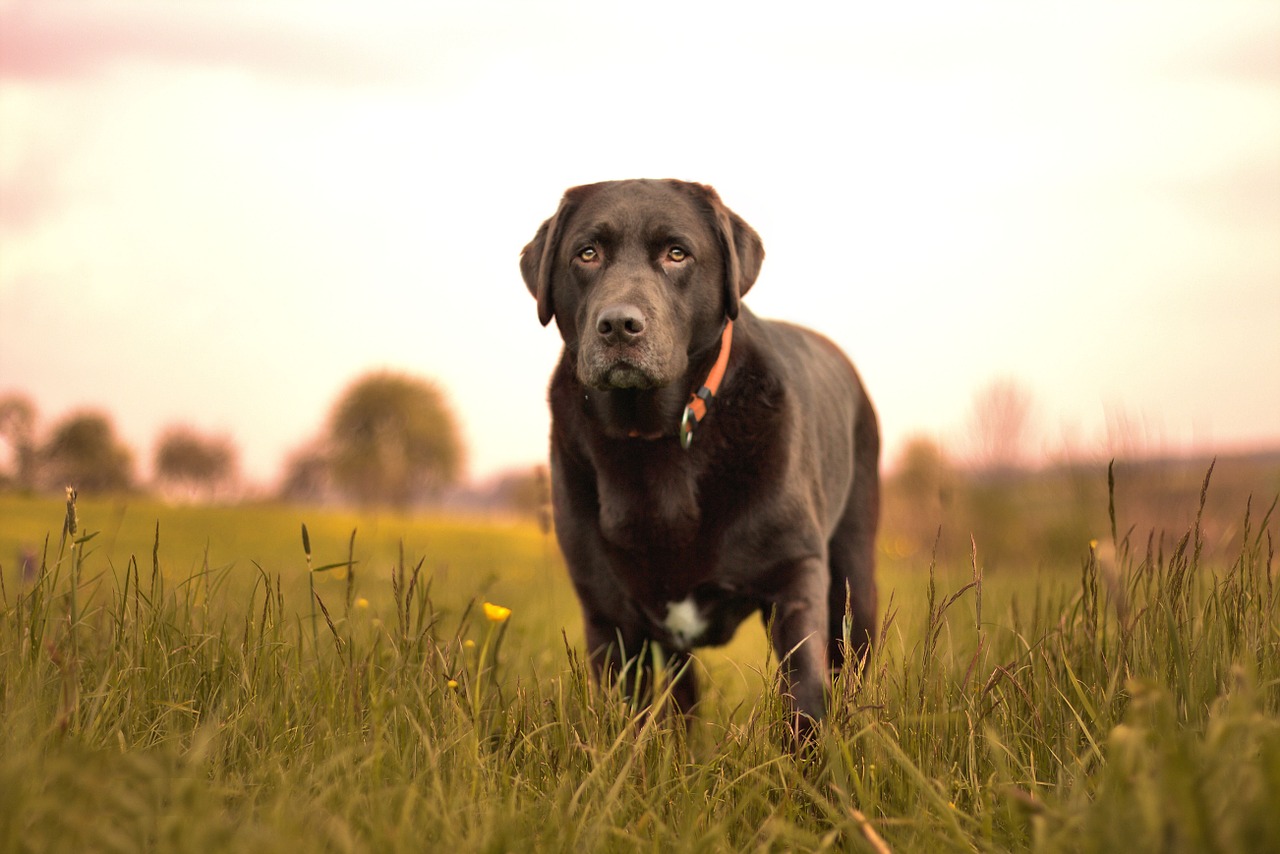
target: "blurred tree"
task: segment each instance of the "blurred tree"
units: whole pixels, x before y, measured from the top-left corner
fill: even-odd
[[[992,381],[976,394],[970,416],[971,462],[975,471],[968,486],[965,505],[969,520],[969,529],[975,540],[980,560],[987,569],[994,570],[1028,554],[1027,511],[1030,503],[1020,471],[1029,464],[1032,432],[1033,398],[1025,386],[1010,377]]]
[[[943,450],[937,442],[924,436],[913,436],[907,439],[895,468],[895,477],[901,489],[907,497],[918,502],[933,502],[944,503],[948,501],[953,478],[950,464]]]
[[[940,558],[950,545],[950,539],[960,534],[958,527],[948,525],[953,495],[957,487],[958,477],[943,448],[933,439],[922,436],[912,436],[907,439],[887,481],[884,495],[886,507],[885,546],[905,555],[930,554]]]
[[[40,453],[41,481],[48,488],[72,485],[83,494],[115,492],[130,489],[133,481],[133,461],[131,451],[118,440],[111,422],[105,415],[90,412],[73,414],[56,426]]]
[[[311,442],[293,452],[286,461],[284,477],[279,492],[281,498],[287,501],[304,502],[323,502],[332,492],[332,481],[328,457],[321,443]]]
[[[499,504],[521,515],[536,519],[544,533],[549,533],[551,529],[551,500],[549,474],[546,466],[540,465],[529,469],[521,469],[508,472],[500,477],[494,487],[494,497]]]
[[[969,433],[973,464],[978,470],[995,471],[1008,470],[1024,466],[1029,460],[1028,446],[1031,436],[1033,401],[1031,393],[1017,380],[1005,378],[993,381],[976,393],[970,416]]]
[[[36,408],[29,398],[21,394],[13,393],[0,398],[0,440],[9,447],[10,464],[9,470],[0,475],[0,482],[23,491],[31,491],[35,485],[36,450],[35,445]]]
[[[211,499],[222,489],[231,487],[235,483],[237,472],[237,452],[231,440],[225,437],[204,436],[188,426],[172,426],[164,431],[156,447],[154,465],[157,482],[166,491],[180,491],[192,498]]]
[[[346,390],[334,406],[328,424],[329,465],[336,487],[361,504],[385,503],[403,507],[456,481],[463,468],[464,449],[456,421],[440,389],[429,381],[391,372],[376,372],[359,379]]]

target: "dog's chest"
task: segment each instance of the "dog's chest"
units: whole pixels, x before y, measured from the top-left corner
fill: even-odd
[[[727,642],[742,619],[763,606],[748,580],[723,565],[721,549],[709,541],[697,540],[690,548],[676,550],[660,549],[613,552],[611,564],[618,591],[648,623],[654,637],[661,638],[673,649],[687,650],[695,646],[718,645]]]
[[[600,535],[608,545],[609,563],[618,588],[634,609],[643,615],[655,637],[661,638],[673,649],[726,643],[744,617],[763,606],[750,595],[750,572],[744,572],[743,556],[725,548],[726,536],[742,513],[742,497],[677,446],[638,443],[632,456],[601,460],[596,475],[599,515],[596,521]]]
[[[621,549],[631,551],[687,551],[697,548],[697,540],[706,534],[699,486],[693,473],[662,455],[641,445],[641,451],[649,450],[621,463],[611,460],[598,468],[596,482],[599,505],[598,525],[605,540]]]
[[[680,649],[688,649],[699,641],[709,627],[709,619],[693,596],[689,596],[677,602],[668,602],[663,624],[673,640],[675,646]]]
[[[733,591],[718,585],[711,584],[701,586],[679,600],[669,601],[645,609],[659,636],[664,635],[669,646],[678,650],[687,650],[697,646],[713,646],[728,643],[740,622],[752,612],[759,610],[760,605],[749,597],[740,596]]]

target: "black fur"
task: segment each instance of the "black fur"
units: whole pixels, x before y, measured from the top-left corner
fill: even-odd
[[[760,611],[771,625],[771,641],[783,665],[784,689],[803,719],[821,718],[828,670],[865,651],[875,625],[874,540],[879,517],[877,417],[853,366],[831,341],[798,326],[758,319],[741,302],[758,275],[764,253],[759,236],[707,186],[677,181],[637,180],[573,187],[521,254],[521,270],[544,325],[555,319],[566,347],[550,385],[553,502],[557,535],[582,607],[595,675],[617,675],[624,660],[655,644],[677,664],[692,646],[723,644],[746,616]],[[716,359],[725,318],[734,319],[731,353],[722,387],[686,451],[677,438],[683,408]],[[691,599],[705,627],[694,639],[680,633],[690,619],[668,621],[668,606]],[[694,674],[686,671],[673,690],[676,703],[687,713],[698,700]],[[839,642],[847,592],[855,649],[846,651]],[[627,672],[644,676],[642,662]]]

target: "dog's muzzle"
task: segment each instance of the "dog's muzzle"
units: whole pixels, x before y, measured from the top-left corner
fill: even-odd
[[[603,390],[626,389],[648,389],[664,386],[674,379],[671,362],[669,336],[662,334],[659,326],[654,324],[642,308],[631,302],[620,301],[608,304],[598,311],[594,318],[594,334],[584,338],[578,352],[578,376],[584,384]]]

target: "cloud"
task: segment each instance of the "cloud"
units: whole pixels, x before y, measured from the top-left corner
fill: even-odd
[[[1254,229],[1271,243],[1280,224],[1280,164],[1275,157],[1260,157],[1250,160],[1243,160],[1210,174],[1177,182],[1171,188],[1177,198],[1200,217],[1229,227],[1241,229]]]
[[[326,85],[362,85],[383,82],[402,76],[406,70],[396,52],[379,51],[351,30],[332,26],[320,18],[288,20],[273,16],[271,7],[254,7],[231,4],[217,6],[178,4],[171,5],[23,3],[0,6],[0,79],[55,82],[83,79],[99,73],[114,63],[134,61],[193,66],[223,66]]]
[[[1277,48],[1277,39],[1280,35],[1280,7],[1273,4],[1263,4],[1261,8],[1241,10],[1255,12],[1256,16],[1243,25],[1235,21],[1236,26],[1215,38],[1205,38],[1189,46],[1170,63],[1172,72],[1205,74],[1230,81],[1261,86],[1280,93],[1280,52]]]
[[[0,233],[10,233],[32,227],[52,211],[59,208],[66,194],[58,179],[64,156],[62,152],[32,147],[25,150],[23,159],[17,168],[0,173]]]

